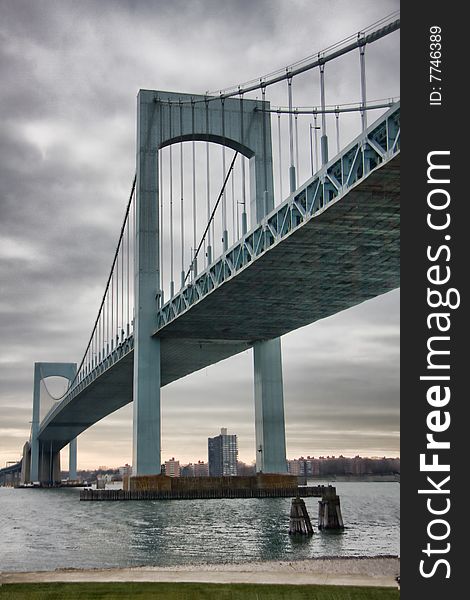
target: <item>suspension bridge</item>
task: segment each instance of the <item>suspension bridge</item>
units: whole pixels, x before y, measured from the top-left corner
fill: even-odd
[[[192,94],[140,89],[137,101],[137,129],[136,170],[108,279],[83,357],[79,363],[35,363],[31,436],[24,446],[20,480],[48,484],[60,481],[60,450],[70,444],[70,478],[76,478],[77,436],[102,418],[133,401],[133,467],[135,476],[160,474],[160,387],[247,349],[253,349],[257,472],[286,473],[286,462],[281,335],[399,287],[400,105],[397,98],[369,100],[366,89],[366,49],[400,28],[399,14],[395,13],[307,59],[258,79],[214,93]],[[328,64],[357,52],[360,98],[356,103],[326,104]],[[317,72],[320,101],[317,106],[294,106],[294,83]],[[64,377],[68,382],[67,390],[41,419],[41,383],[51,377]],[[343,145],[339,125],[346,116],[357,116],[357,132]],[[274,105],[266,95],[283,85],[287,94],[286,106]],[[336,137],[336,151],[332,154],[330,138]],[[335,136],[327,135],[333,119]]]

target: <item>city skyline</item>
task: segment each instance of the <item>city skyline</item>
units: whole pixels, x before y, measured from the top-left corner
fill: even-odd
[[[135,98],[139,87],[201,92],[238,82],[272,71],[321,49],[398,8],[399,2],[362,0],[353,8],[345,2],[333,2],[336,12],[334,32],[322,27],[318,3],[299,0],[294,3],[311,25],[299,32],[297,19],[282,2],[200,2],[164,5],[157,16],[150,3],[105,2],[51,3],[39,7],[29,2],[4,3],[0,9],[1,66],[4,84],[1,91],[0,174],[3,183],[0,226],[0,264],[3,287],[0,310],[3,344],[0,360],[0,462],[17,459],[29,434],[32,405],[32,378],[34,361],[79,361],[91,329],[111,261],[135,165]],[[397,290],[282,337],[287,456],[300,454],[300,448],[310,447],[310,454],[340,454],[399,455],[399,291]],[[255,455],[252,354],[248,351],[167,386],[162,391],[162,462],[180,453],[180,461],[202,454],[208,438],[225,423],[238,435],[240,459],[248,463]],[[130,404],[83,433],[78,440],[78,467],[132,460],[132,408]],[[399,92],[398,66],[397,33],[376,44],[368,57],[369,93],[372,98],[390,97]],[[337,79],[328,79],[328,97],[356,102],[359,90],[346,97],[340,93],[349,84],[347,68],[338,67]],[[296,99],[319,95],[317,84],[295,89]],[[182,31],[187,19],[194,25],[175,40],[173,34]],[[293,42],[281,48],[277,40],[288,37]],[[61,391],[58,382],[49,382],[52,392]],[[62,466],[67,467],[67,452],[63,453]],[[385,70],[389,77],[376,79]]]
[[[358,459],[362,461],[380,462],[384,460],[389,461],[396,461],[400,462],[400,456],[361,456],[357,455],[353,457],[348,457],[343,455],[333,456],[311,456],[307,454],[292,458],[287,458],[286,461],[288,464],[312,461],[332,461],[344,459],[348,461]],[[208,468],[208,462],[203,460],[196,460],[188,462],[182,462],[177,457],[173,457],[163,462],[162,467],[169,463],[173,462],[178,463],[180,472],[183,472],[186,467],[202,467],[202,471],[207,471],[205,475],[209,475]],[[107,465],[100,465],[97,467],[89,469],[81,469],[81,471],[90,471],[103,472],[115,470],[116,471],[130,473],[133,466],[127,463],[124,465],[117,466]],[[248,463],[237,459],[238,466],[255,468],[256,464],[255,460]]]

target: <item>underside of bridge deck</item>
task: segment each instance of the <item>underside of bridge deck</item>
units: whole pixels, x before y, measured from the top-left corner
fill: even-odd
[[[158,332],[161,342],[161,377],[163,386],[194,372],[252,347],[256,341],[274,338],[329,316],[391,290],[399,286],[400,158],[399,154],[373,172],[337,201],[332,203],[254,261]],[[133,354],[132,350],[76,396],[63,403],[61,410],[53,413],[42,424],[39,434],[40,440],[51,440],[56,451],[64,446],[92,424],[132,401],[133,373]]]
[[[158,335],[165,339],[180,338],[187,339],[244,341],[250,343],[258,340],[271,339],[341,311],[399,286],[399,258],[400,190],[398,154],[321,213],[315,216],[234,276],[159,331]]]

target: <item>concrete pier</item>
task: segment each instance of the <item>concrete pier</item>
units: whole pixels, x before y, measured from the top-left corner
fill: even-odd
[[[39,442],[39,474],[38,481],[40,481],[43,486],[46,485],[53,486],[61,483],[60,470],[60,451],[55,451],[51,449],[51,444]]]
[[[267,341],[257,342],[253,345],[254,365],[255,430],[256,438],[256,469],[258,473],[275,473],[282,474],[287,472],[283,389],[281,347],[280,338]]]
[[[69,442],[69,480],[77,480],[77,438],[75,438]]]

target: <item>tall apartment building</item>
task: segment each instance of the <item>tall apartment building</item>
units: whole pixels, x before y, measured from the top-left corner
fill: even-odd
[[[208,464],[205,462],[200,460],[196,463],[190,463],[181,467],[180,474],[181,477],[208,477]]]
[[[197,477],[205,477],[209,475],[208,468],[208,464],[203,461],[199,461],[196,463],[194,463],[194,476]]]
[[[237,475],[237,460],[238,452],[236,435],[227,435],[227,428],[221,428],[221,434],[213,438],[208,438],[208,452],[209,476],[228,476]]]
[[[169,461],[165,461],[165,473],[167,476],[174,477],[180,477],[180,465],[179,460],[175,460],[173,456]]]
[[[132,466],[126,463],[127,464],[119,468],[119,474],[123,479],[126,475],[128,477],[132,476]]]

